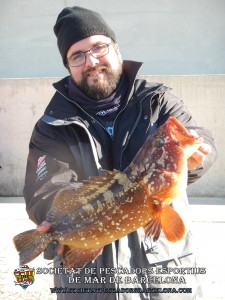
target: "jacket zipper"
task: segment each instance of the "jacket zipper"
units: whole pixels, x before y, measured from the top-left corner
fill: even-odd
[[[133,133],[134,132],[141,117],[142,111],[142,104],[145,99],[150,95],[148,94],[146,94],[142,100],[140,102],[140,110],[136,120],[130,132],[130,133],[127,134],[125,143],[124,144],[122,148],[120,159],[119,165],[119,169],[121,170],[122,164],[122,158],[125,150]],[[125,106],[123,110],[127,107]]]
[[[74,105],[78,107],[80,107],[78,108],[82,110],[81,111],[85,113],[91,120],[97,123],[109,134],[105,127],[97,120],[89,114],[80,106],[75,102],[73,101],[69,98],[68,98],[62,93],[58,90],[56,89],[57,92],[67,100],[73,104]]]
[[[68,101],[79,108],[83,112],[93,121],[97,123],[100,127],[104,129],[105,132],[109,135],[112,140],[114,136],[114,129],[116,121],[121,113],[125,110],[128,105],[129,101],[128,100],[126,104],[123,108],[117,115],[113,123],[113,132],[112,137],[109,133],[104,126],[93,117],[89,114],[81,107],[76,103],[69,98],[68,98],[62,93],[58,90],[56,88],[56,91]],[[136,120],[130,132],[130,133],[127,134],[125,143],[126,144],[122,145],[121,157],[120,155],[119,169],[121,169],[122,164],[122,160],[123,154],[133,133],[140,119],[142,112],[142,103],[149,95],[150,94],[146,94],[144,98],[140,101],[140,111]],[[101,137],[101,134],[99,134],[99,136],[104,146],[105,142]]]

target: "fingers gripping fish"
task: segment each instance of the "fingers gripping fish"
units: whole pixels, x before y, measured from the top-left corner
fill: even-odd
[[[104,246],[134,231],[140,227],[144,227],[145,233],[153,236],[154,240],[158,239],[162,229],[170,242],[175,242],[181,240],[185,233],[185,226],[179,215],[170,205],[174,198],[184,192],[187,186],[187,159],[199,146],[203,139],[191,135],[176,118],[170,117],[167,122],[163,125],[148,138],[131,163],[123,172],[104,170],[105,175],[94,177],[82,184],[77,190],[65,189],[58,192],[48,213],[46,220],[53,225],[48,232],[39,232],[35,230],[31,230],[21,233],[14,237],[14,244],[19,253],[21,265],[28,263],[44,251],[49,243],[55,240],[64,245],[63,262],[65,267],[82,267],[88,262],[95,259],[102,251]]]

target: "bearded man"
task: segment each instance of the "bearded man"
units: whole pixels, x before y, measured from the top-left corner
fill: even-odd
[[[75,6],[64,8],[58,17],[54,29],[63,63],[71,74],[54,84],[56,91],[45,111],[43,116],[36,124],[31,138],[24,191],[28,215],[38,226],[37,231],[46,231],[52,226],[45,221],[55,195],[59,190],[73,186],[91,176],[101,175],[101,169],[116,170],[123,171],[130,163],[147,138],[151,134],[171,116],[176,117],[185,127],[195,129],[195,134],[202,136],[204,140],[197,150],[188,160],[188,183],[192,183],[201,177],[214,162],[216,155],[214,142],[209,132],[198,126],[182,101],[170,93],[169,89],[162,84],[150,83],[137,78],[138,71],[142,64],[134,61],[123,61],[119,49],[114,32],[98,13],[84,8]],[[170,288],[171,284],[162,284],[158,281],[150,280],[155,268],[180,267],[194,268],[196,264],[193,239],[188,220],[188,201],[186,194],[175,200],[172,206],[181,214],[187,229],[185,237],[175,245],[168,242],[162,233],[157,241],[146,237],[142,228],[104,247],[102,254],[93,262],[89,262],[85,268],[77,270],[77,273],[58,272],[55,276],[55,287],[62,288],[56,299],[68,300],[73,299],[85,300],[100,299],[114,300],[119,299],[168,299],[172,294],[172,299],[196,299],[201,296],[201,289],[195,274],[189,274],[178,288],[190,288],[192,293],[177,293],[171,294],[161,293],[158,288]],[[60,267],[63,246],[51,242],[45,252],[45,257],[51,258],[55,255],[55,267]],[[148,292],[146,288],[155,288],[153,293]],[[128,284],[126,280],[127,275],[132,277]],[[127,293],[127,288],[137,292]],[[166,274],[167,278],[174,274]],[[81,287],[83,292],[77,293]]]

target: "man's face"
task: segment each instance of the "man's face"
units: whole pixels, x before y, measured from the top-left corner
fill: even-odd
[[[110,38],[102,35],[94,35],[77,42],[70,47],[67,53],[67,59],[75,53],[84,52],[103,43],[111,44],[109,46],[109,52],[105,56],[98,58],[94,58],[89,52],[85,53],[86,59],[85,63],[81,65],[76,67],[72,67],[68,65],[69,70],[72,77],[77,86],[88,96],[93,99],[99,100],[107,97],[111,95],[116,88],[121,76],[122,72],[122,61],[118,46],[112,42]]]

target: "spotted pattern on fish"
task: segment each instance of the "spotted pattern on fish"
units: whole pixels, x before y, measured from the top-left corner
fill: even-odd
[[[65,266],[82,267],[87,263],[100,255],[104,246],[126,235],[139,228],[144,226],[145,234],[153,236],[154,240],[158,239],[162,228],[167,239],[172,242],[182,239],[185,233],[185,228],[182,220],[169,204],[186,189],[187,181],[187,151],[190,155],[190,149],[199,147],[199,139],[193,136],[174,118],[170,117],[167,122],[158,129],[153,135],[149,136],[128,167],[122,172],[104,170],[105,175],[101,177],[96,176],[85,181],[75,189],[64,189],[58,192],[46,219],[52,226],[50,232],[38,233],[34,230],[22,233],[14,237],[14,243],[20,255],[20,264],[26,264],[40,254],[51,241],[55,240],[64,245],[63,261]]]

